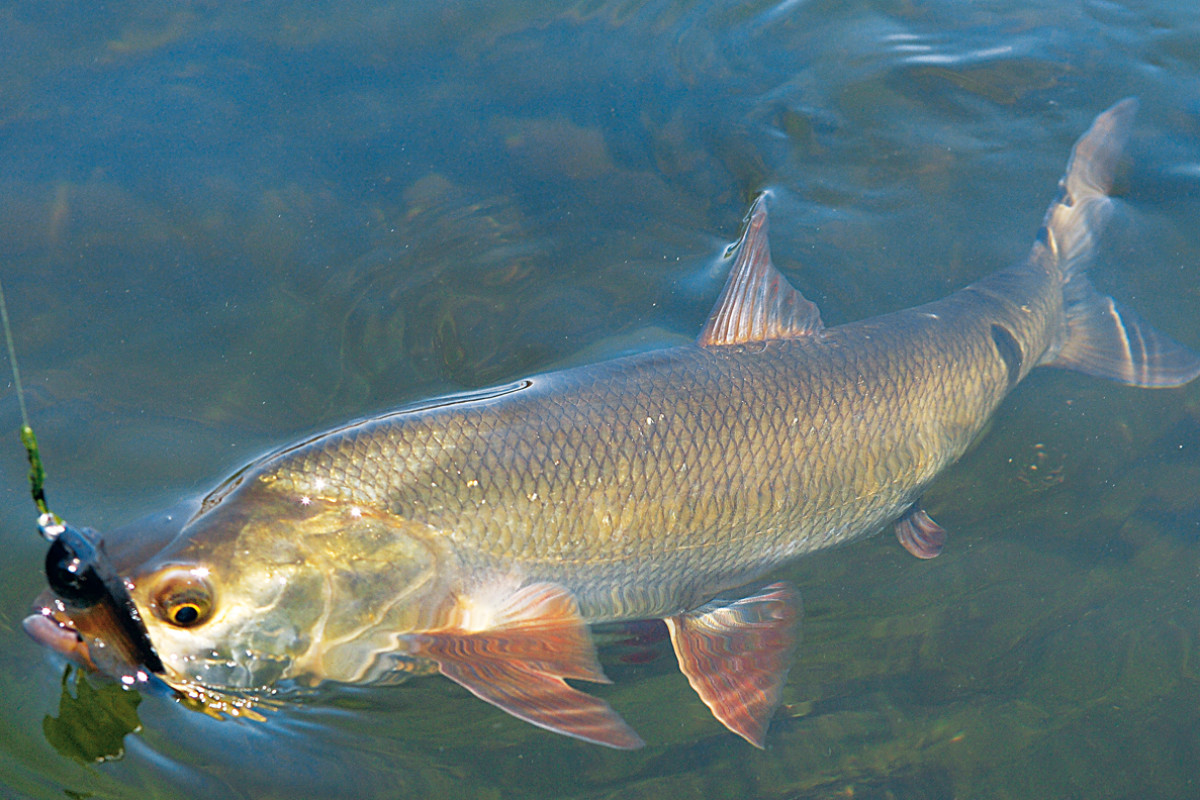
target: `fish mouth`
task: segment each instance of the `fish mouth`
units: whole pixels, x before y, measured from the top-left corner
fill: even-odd
[[[48,591],[42,594],[35,603],[34,612],[23,619],[22,626],[26,633],[39,644],[65,657],[74,663],[91,671],[99,671],[99,668],[91,658],[90,649],[86,640],[66,613],[60,601]]]
[[[50,590],[41,594],[33,606],[33,612],[22,621],[22,627],[33,640],[84,668],[107,675],[128,686],[149,683],[154,672],[137,657],[138,647],[128,636],[128,623],[120,618],[117,606],[109,602],[100,602],[84,609],[73,608]]]

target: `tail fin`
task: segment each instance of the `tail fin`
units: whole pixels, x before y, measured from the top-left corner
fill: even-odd
[[[1088,131],[1075,145],[1066,172],[1060,183],[1061,196],[1048,210],[1033,256],[1056,265],[1064,283],[1065,330],[1060,347],[1050,352],[1044,364],[1070,369],[1140,387],[1179,387],[1200,375],[1200,355],[1154,329],[1132,312],[1118,307],[1113,299],[1096,291],[1083,273],[1091,257],[1095,236],[1111,214],[1113,201],[1108,196],[1119,157],[1127,140],[1137,108],[1137,100],[1128,97],[1098,116]]]

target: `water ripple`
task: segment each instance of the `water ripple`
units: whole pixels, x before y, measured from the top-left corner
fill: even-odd
[[[969,43],[960,41],[936,40],[932,37],[918,34],[904,33],[886,35],[882,41],[891,51],[899,56],[901,63],[916,65],[962,66],[1018,56],[1018,48],[1012,44],[997,44],[980,47],[963,47]]]

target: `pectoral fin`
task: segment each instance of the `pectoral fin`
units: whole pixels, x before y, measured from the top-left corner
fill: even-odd
[[[775,583],[746,598],[734,601],[713,601],[691,612],[666,619],[672,642],[682,671],[705,704],[728,729],[761,749],[770,719],[779,701],[795,644],[794,627],[798,614],[798,596],[788,584]]]
[[[483,630],[451,629],[413,636],[420,654],[436,661],[440,672],[476,696],[525,721],[554,732],[619,749],[635,749],[644,744],[635,732],[603,701],[570,687],[563,678],[607,683],[575,601],[564,588],[551,584],[536,584],[521,589],[511,599],[490,613],[490,626]]]
[[[894,530],[901,545],[913,556],[923,559],[931,559],[939,555],[943,548],[947,537],[946,531],[931,518],[918,504],[914,504],[905,514],[894,523]]]

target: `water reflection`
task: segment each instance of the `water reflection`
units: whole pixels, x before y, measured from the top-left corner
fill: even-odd
[[[90,678],[75,668],[68,666],[62,675],[62,689],[57,716],[47,715],[43,721],[43,729],[47,742],[61,755],[83,763],[99,763],[123,757],[125,752],[124,740],[126,736],[142,729],[136,710],[141,700],[140,693],[128,691],[115,682],[107,681],[95,687]]]

